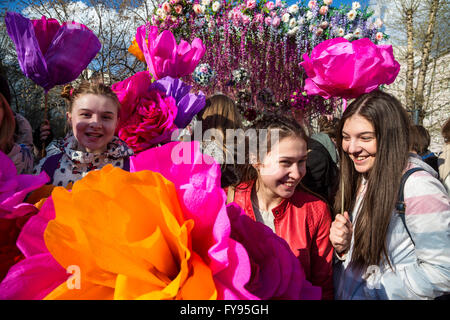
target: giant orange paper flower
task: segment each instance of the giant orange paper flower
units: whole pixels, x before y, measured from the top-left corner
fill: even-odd
[[[65,269],[74,265],[79,268],[80,289],[74,288],[64,282],[47,295],[46,299],[216,299],[217,293],[211,271],[198,254],[192,251],[190,232],[194,226],[194,221],[184,219],[173,183],[158,173],[150,171],[131,173],[107,165],[101,170],[92,172],[83,179],[75,183],[71,192],[63,188],[55,188],[52,194],[56,215],[55,219],[49,222],[44,235],[46,246],[54,258]]]

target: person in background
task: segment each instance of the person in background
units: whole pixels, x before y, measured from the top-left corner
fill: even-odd
[[[338,185],[338,156],[335,143],[336,131],[336,126],[340,119],[329,120],[324,116],[319,119],[319,128],[320,132],[311,135],[311,136],[308,140],[308,156],[306,164],[306,172],[305,176],[302,180],[302,184],[309,189],[323,197],[328,203],[332,207],[337,189]]]
[[[72,134],[63,139],[62,143],[58,144],[53,148],[59,148],[59,152],[53,152],[41,160],[34,170],[33,174],[38,174],[43,170],[52,178],[50,183],[56,186],[66,186],[84,177],[89,171],[99,169],[110,163],[125,170],[129,170],[129,157],[134,153],[124,142],[114,135],[115,130],[118,123],[118,115],[120,104],[115,93],[107,86],[100,82],[84,82],[75,88],[69,85],[65,86],[61,95],[65,98],[68,104],[67,116],[72,129]]]
[[[10,106],[11,98],[9,87],[6,79],[2,76],[0,76],[0,150],[7,155],[14,162],[18,174],[29,174],[32,172],[34,161],[33,153],[32,132],[29,122],[22,116],[20,114],[14,113]]]
[[[438,168],[437,157],[434,153],[429,150],[428,149],[430,145],[431,139],[429,133],[427,129],[420,125],[414,125],[413,133],[411,142],[412,144],[411,148],[415,152],[420,156],[422,160],[430,166],[438,173]]]
[[[329,232],[331,224],[331,214],[326,203],[303,187],[298,187],[306,172],[307,146],[308,138],[303,128],[295,120],[275,116],[265,115],[253,125],[259,141],[248,141],[246,163],[243,167],[240,183],[234,188],[227,188],[227,202],[233,201],[243,208],[247,216],[270,227],[276,234],[285,240],[302,265],[307,279],[314,285],[322,288],[322,299],[333,299],[332,268],[333,249],[329,240]],[[254,145],[258,145],[259,150],[251,149]]]
[[[239,180],[239,165],[237,159],[237,150],[228,150],[226,142],[226,133],[227,129],[233,129],[233,133],[238,133],[238,129],[242,129],[242,120],[239,112],[233,100],[229,97],[223,94],[216,94],[206,99],[206,105],[196,116],[197,121],[194,125],[192,134],[194,138],[201,137],[201,149],[203,153],[212,156],[221,166],[221,186],[224,188],[234,184]],[[231,157],[232,161],[227,161]]]
[[[334,247],[337,259],[334,269],[335,299],[433,299],[448,293],[450,289],[450,200],[442,184],[428,172],[411,162],[409,157],[410,143],[409,138],[411,121],[406,111],[396,98],[379,90],[375,90],[354,100],[343,113],[337,137],[337,144],[340,151],[341,177],[335,204],[338,213],[330,229],[330,240]],[[404,176],[408,171],[409,177],[402,183]],[[409,169],[419,170],[414,172]]]
[[[448,194],[450,195],[450,118],[447,119],[442,128],[441,132],[444,139],[444,144],[442,153],[439,157],[438,161],[439,165],[439,175],[440,179],[443,183],[446,189]]]
[[[412,125],[410,129],[410,152],[409,157],[410,155],[409,161],[416,165],[421,167],[428,172],[434,177],[438,179],[439,176],[436,170],[423,160],[419,153],[425,148],[426,151],[426,138],[419,129],[420,126]]]

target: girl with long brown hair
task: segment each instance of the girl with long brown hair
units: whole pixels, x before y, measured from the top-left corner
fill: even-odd
[[[254,124],[255,135],[247,135],[246,162],[242,167],[241,180],[232,193],[227,190],[229,197],[228,202],[233,201],[243,208],[247,216],[270,227],[275,233],[286,241],[295,255],[299,260],[305,272],[306,279],[322,289],[322,299],[328,300],[333,299],[332,268],[333,249],[329,240],[329,232],[331,224],[331,214],[325,201],[302,186],[301,181],[306,172],[307,146],[308,137],[302,126],[292,119],[272,115],[265,115]]]
[[[337,143],[340,150],[341,166],[341,180],[335,203],[336,211],[345,213],[336,215],[330,231],[330,239],[335,249],[336,257],[340,261],[334,266],[335,299],[432,299],[450,290],[450,201],[441,183],[427,172],[423,170],[412,173],[402,186],[402,175],[411,168],[419,167],[408,160],[410,119],[399,101],[389,94],[377,90],[361,96],[351,103],[344,113],[338,130]],[[404,190],[404,203],[399,203],[399,190]]]

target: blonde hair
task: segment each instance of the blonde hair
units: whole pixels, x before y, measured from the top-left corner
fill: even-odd
[[[13,112],[8,103],[5,97],[0,92],[0,107],[4,112],[3,118],[0,124],[0,150],[5,153],[9,153],[14,144],[14,135],[16,123],[15,122],[15,118]]]
[[[111,99],[115,102],[117,106],[119,111],[121,106],[117,96],[112,89],[108,86],[101,82],[92,82],[84,81],[76,88],[69,84],[64,87],[61,93],[61,97],[65,99],[68,107],[68,111],[72,113],[72,107],[75,100],[79,97],[85,94],[89,94],[100,95],[107,97]]]

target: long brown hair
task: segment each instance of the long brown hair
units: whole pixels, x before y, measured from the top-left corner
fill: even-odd
[[[13,112],[8,103],[5,97],[0,92],[0,107],[4,112],[3,118],[0,124],[0,150],[6,154],[10,152],[14,144],[14,135],[16,123],[15,122],[15,118]]]
[[[337,140],[341,161],[341,179],[335,201],[335,207],[337,212],[341,211],[341,192],[344,184],[344,201],[345,210],[351,213],[355,205],[357,191],[361,183],[362,175],[356,171],[352,161],[347,153],[343,152],[342,145],[342,130],[346,120],[356,114],[365,118],[374,126],[377,148],[374,164],[367,177],[367,189],[354,226],[354,245],[351,260],[354,265],[363,269],[370,265],[377,265],[385,258],[390,264],[386,244],[386,236],[392,213],[396,203],[401,176],[407,164],[409,147],[409,133],[411,121],[406,111],[395,97],[378,90],[369,93],[361,96],[352,102],[344,112],[338,129]]]

